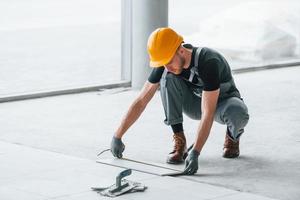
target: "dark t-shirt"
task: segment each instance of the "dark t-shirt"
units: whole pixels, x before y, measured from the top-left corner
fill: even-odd
[[[208,91],[212,91],[220,88],[220,83],[225,82],[231,79],[232,77],[230,72],[230,68],[227,62],[223,56],[217,52],[209,48],[203,47],[200,52],[198,64],[197,68],[198,70],[199,76],[203,82],[203,90]],[[148,79],[149,82],[154,83],[158,83],[163,75],[164,67],[153,68],[153,69]],[[197,49],[198,48],[192,47],[192,56],[190,65],[188,69],[184,69],[181,74],[177,75],[179,76],[185,79],[185,80],[189,78],[190,70],[194,65],[195,54]],[[197,86],[198,79],[194,77],[192,82],[194,86]],[[192,45],[188,45],[189,48]],[[230,73],[223,73],[228,72]]]

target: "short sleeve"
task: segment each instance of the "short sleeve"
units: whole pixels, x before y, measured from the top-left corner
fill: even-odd
[[[202,77],[201,77],[204,84],[203,90],[206,91],[211,91],[216,90],[220,88],[220,84],[219,69],[219,61],[216,59],[212,59],[205,62],[205,63],[202,69]]]
[[[153,68],[148,78],[148,80],[149,82],[154,84],[155,83],[161,82],[160,81],[160,80],[164,71],[164,67],[162,66],[163,67]]]

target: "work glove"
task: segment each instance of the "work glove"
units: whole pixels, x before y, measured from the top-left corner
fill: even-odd
[[[192,175],[196,173],[198,169],[198,158],[200,153],[197,151],[193,149],[191,151],[185,160],[185,168],[183,173],[188,175]]]
[[[118,158],[122,158],[123,155],[122,154],[125,148],[125,146],[123,142],[120,140],[122,139],[116,138],[114,135],[111,142],[111,146],[110,149],[113,155],[114,156]]]

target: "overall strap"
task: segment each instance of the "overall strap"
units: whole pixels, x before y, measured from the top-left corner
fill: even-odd
[[[162,76],[163,77],[165,78],[168,72],[166,68],[164,66],[164,70]]]
[[[194,66],[198,67],[199,61],[200,51],[201,53],[202,47],[198,47],[195,54],[194,62]]]
[[[197,75],[197,69],[196,69],[198,66],[200,53],[202,49],[202,47],[198,47],[195,54],[194,61],[194,65],[191,69],[190,71],[191,71],[188,81],[189,79],[189,82],[193,82],[192,81],[194,77],[196,73]]]

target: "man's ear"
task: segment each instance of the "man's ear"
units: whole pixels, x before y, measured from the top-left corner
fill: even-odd
[[[182,55],[184,52],[184,47],[181,45],[180,45],[177,50],[177,53]]]

